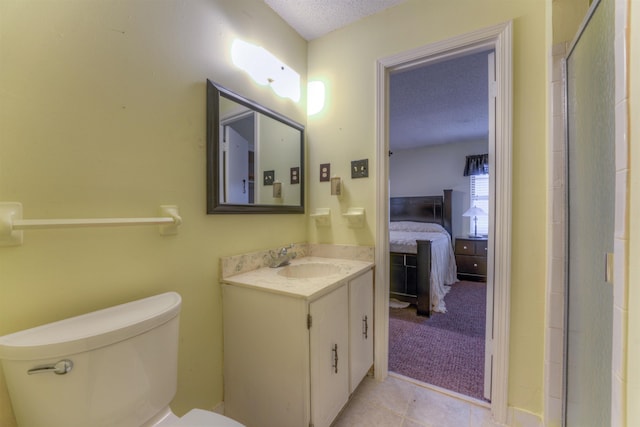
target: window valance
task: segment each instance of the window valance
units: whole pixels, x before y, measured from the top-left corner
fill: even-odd
[[[477,175],[483,175],[489,173],[489,158],[488,154],[482,154],[480,155],[476,155],[466,156],[466,162],[464,172],[464,176]]]

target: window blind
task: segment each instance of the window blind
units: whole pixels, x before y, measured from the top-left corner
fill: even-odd
[[[488,235],[489,193],[489,174],[484,174],[482,175],[470,175],[470,206],[475,206],[481,209],[487,213],[487,215],[477,217],[477,230],[478,234]],[[474,229],[474,222],[472,217],[469,226],[469,233],[473,235]]]

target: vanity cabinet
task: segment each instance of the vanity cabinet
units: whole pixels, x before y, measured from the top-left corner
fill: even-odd
[[[356,276],[333,284],[326,289],[309,297],[234,284],[223,284],[224,358],[224,394],[225,414],[250,427],[329,427],[348,400],[350,395],[373,365],[373,273],[370,268]]]

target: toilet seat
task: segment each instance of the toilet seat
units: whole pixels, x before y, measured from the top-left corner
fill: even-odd
[[[245,427],[236,421],[222,415],[212,412],[199,409],[193,409],[183,416],[184,417],[179,418],[172,414],[153,427]]]

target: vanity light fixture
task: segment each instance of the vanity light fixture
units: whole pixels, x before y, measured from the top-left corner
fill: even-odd
[[[268,51],[262,47],[237,39],[232,42],[231,53],[232,60],[235,65],[249,74],[255,82],[261,85],[269,85],[276,94],[284,98],[289,98],[296,102],[300,101],[300,75]]]
[[[324,108],[325,102],[325,84],[320,81],[310,81],[307,86],[307,115],[310,116],[314,115],[320,112]]]

